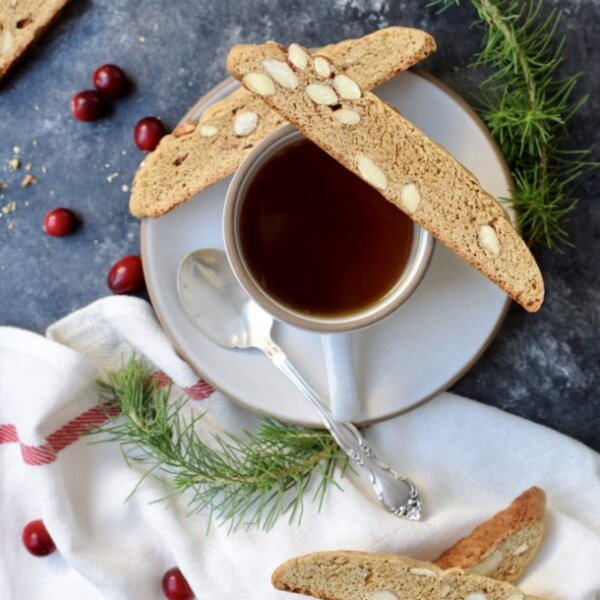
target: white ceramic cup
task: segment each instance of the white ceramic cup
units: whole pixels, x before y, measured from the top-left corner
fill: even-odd
[[[285,305],[263,288],[254,276],[245,259],[241,245],[240,230],[241,207],[250,183],[258,172],[273,155],[305,136],[288,124],[274,132],[257,145],[241,164],[234,176],[228,189],[224,206],[223,227],[226,254],[236,278],[249,296],[276,319],[301,328],[321,333],[329,379],[330,399],[333,416],[340,421],[351,421],[359,409],[354,378],[350,332],[376,323],[388,316],[406,302],[418,285],[427,271],[436,240],[426,231],[414,223],[412,248],[404,269],[397,282],[378,302],[353,312],[330,316],[307,314]]]

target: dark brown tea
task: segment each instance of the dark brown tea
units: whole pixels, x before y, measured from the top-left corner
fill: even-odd
[[[292,309],[314,315],[330,316],[362,310],[379,301],[397,283],[409,257],[413,239],[413,225],[410,219],[367,184],[309,141],[300,140],[271,157],[253,178],[246,192],[240,215],[240,236],[242,252],[255,279],[268,293]]]

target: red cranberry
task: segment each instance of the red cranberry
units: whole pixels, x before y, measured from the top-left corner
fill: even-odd
[[[35,520],[28,523],[25,527],[22,534],[22,540],[25,547],[32,555],[40,557],[51,554],[56,549],[55,545],[46,528],[42,520]]]
[[[73,116],[79,120],[84,121],[95,121],[105,116],[107,109],[107,105],[105,100],[101,94],[95,90],[89,90],[77,93],[71,100],[71,108]]]
[[[123,96],[128,92],[129,86],[129,81],[123,70],[118,66],[111,64],[107,64],[100,67],[94,72],[93,81],[96,88],[99,92],[110,98],[119,98]]]
[[[134,293],[142,289],[145,285],[141,259],[138,255],[124,256],[112,266],[108,274],[107,281],[108,286],[115,294],[125,294]]]
[[[56,208],[49,211],[45,216],[43,226],[46,233],[54,237],[63,237],[73,232],[76,228],[78,224],[78,220],[75,214],[70,210],[66,208]]]
[[[153,151],[158,145],[161,139],[166,133],[166,131],[161,121],[155,117],[145,117],[136,124],[134,131],[134,141],[137,147],[143,151]]]
[[[165,597],[171,600],[190,600],[194,598],[194,594],[185,578],[179,569],[177,567],[170,569],[163,575],[162,586]]]

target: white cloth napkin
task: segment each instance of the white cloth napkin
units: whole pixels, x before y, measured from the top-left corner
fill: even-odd
[[[148,600],[162,598],[161,579],[165,569],[178,565],[201,600],[281,600],[288,596],[271,588],[270,572],[284,560],[309,551],[351,549],[401,553],[430,560],[533,484],[543,487],[549,495],[548,531],[540,552],[520,584],[529,593],[554,599],[593,600],[600,598],[600,457],[584,445],[550,430],[493,408],[447,393],[402,416],[369,428],[366,434],[380,456],[417,480],[425,500],[425,521],[415,524],[384,513],[363,483],[353,478],[344,481],[342,493],[332,489],[320,514],[308,500],[301,525],[288,525],[284,518],[270,531],[228,533],[223,527],[207,531],[205,514],[188,516],[187,497],[155,503],[166,494],[159,481],[148,478],[130,500],[126,499],[145,471],[126,466],[116,444],[89,444],[89,438],[78,439],[84,426],[99,419],[95,378],[122,365],[123,358],[136,351],[196,398],[195,410],[208,411],[211,424],[231,430],[251,426],[255,417],[209,389],[175,353],[146,303],[134,298],[114,297],[98,301],[51,326],[46,337],[11,328],[0,328],[0,599],[99,599]],[[24,524],[41,517],[57,546],[57,552],[46,558],[31,557],[19,540]],[[565,403],[565,411],[578,409]]]

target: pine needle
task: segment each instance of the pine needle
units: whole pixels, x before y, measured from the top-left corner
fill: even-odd
[[[561,80],[556,72],[563,61],[564,37],[556,35],[561,16],[558,10],[551,10],[545,18],[541,18],[542,0],[468,0],[478,15],[477,23],[484,32],[482,47],[471,67],[489,69],[493,73],[481,84],[478,98],[479,112],[499,145],[512,171],[515,184],[512,201],[518,214],[519,226],[529,244],[540,244],[551,249],[559,249],[569,244],[566,223],[577,202],[573,194],[578,180],[591,168],[599,165],[589,160],[590,150],[565,151],[564,146],[568,138],[568,122],[580,109],[588,98],[572,99],[580,73]],[[459,0],[435,0],[431,3],[443,10],[459,5]]]
[[[240,436],[213,434],[211,441],[202,439],[197,426],[202,416],[183,418],[182,409],[188,399],[184,397],[169,402],[170,388],[158,388],[147,365],[134,356],[121,370],[109,374],[106,380],[98,382],[101,394],[101,405],[105,408],[108,419],[104,424],[93,429],[89,433],[102,435],[101,441],[117,442],[128,465],[148,465],[150,472],[167,474],[175,492],[188,494],[191,512],[205,511],[220,524],[227,524],[231,530],[254,527],[270,529],[282,515],[287,515],[290,522],[299,522],[302,516],[306,492],[315,477],[319,482],[311,499],[321,505],[331,485],[339,486],[338,481],[347,465],[347,459],[328,432],[293,426],[268,418],[262,418],[256,433],[247,432]],[[114,417],[115,408],[122,413]]]

